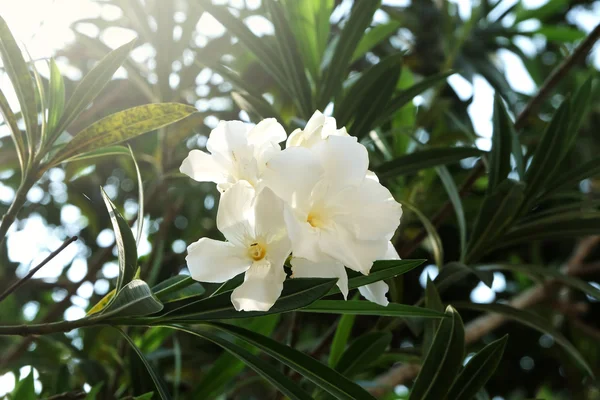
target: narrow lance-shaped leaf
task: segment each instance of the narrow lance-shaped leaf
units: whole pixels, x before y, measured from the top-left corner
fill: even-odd
[[[315,384],[333,395],[338,399],[351,400],[373,400],[374,398],[360,386],[345,377],[336,371],[307,355],[272,339],[240,327],[214,322],[206,322],[205,324],[233,335],[259,348],[272,357],[296,371]]]
[[[326,51],[326,55],[323,60],[322,65],[323,75],[319,89],[317,104],[317,109],[323,109],[342,87],[342,82],[346,77],[352,56],[357,45],[363,36],[365,31],[371,22],[375,12],[379,6],[379,1],[374,0],[355,2],[351,11],[349,19],[346,22],[339,36],[334,39]]]
[[[376,282],[394,277],[406,273],[423,264],[427,260],[419,259],[413,260],[405,259],[403,260],[394,260],[376,261],[373,265],[369,274],[370,275],[364,275],[355,271],[348,270],[348,286],[350,290]],[[335,285],[326,295],[330,295],[339,293],[339,288]]]
[[[254,355],[247,350],[228,339],[219,336],[207,330],[194,330],[178,326],[167,326],[187,333],[211,341],[241,360],[253,370],[264,378],[289,398],[295,400],[310,400],[311,396],[306,393],[293,381],[267,362]]]
[[[355,62],[362,57],[369,51],[383,41],[394,34],[401,27],[401,22],[393,20],[387,23],[374,26],[364,35],[358,44],[352,56],[351,62]]]
[[[425,296],[425,306],[429,309],[444,313],[444,307],[437,289],[434,283],[428,275]],[[439,326],[440,321],[436,320],[430,320],[424,322],[424,329],[423,344],[422,346],[424,354],[429,350],[433,342],[435,334]]]
[[[352,342],[347,349],[342,355],[336,366],[336,370],[345,376],[351,377],[359,373],[365,369],[381,355],[382,355],[392,340],[392,335],[388,332],[371,332],[361,336]]]
[[[486,383],[493,374],[500,363],[508,337],[506,334],[504,337],[489,344],[471,358],[453,385],[448,394],[447,398],[455,400],[469,400],[473,399],[477,392],[483,388]]]
[[[356,316],[349,314],[345,314],[340,317],[331,345],[328,362],[329,366],[334,367],[338,364],[338,362],[344,351],[352,330]]]
[[[136,246],[140,242],[143,230],[144,206],[144,198],[143,183],[139,167],[133,152],[130,145],[128,146],[129,152],[131,156],[135,168],[138,188],[138,210],[137,223]]]
[[[144,316],[156,313],[163,309],[163,305],[153,293],[147,284],[143,281],[139,279],[134,279],[122,288],[116,295],[109,305],[102,310],[101,315],[103,318],[113,316],[120,318],[127,317]]]
[[[36,99],[36,91],[34,81],[21,51],[4,19],[0,16],[0,56],[3,62],[5,70],[14,88],[25,123],[28,149],[31,157],[33,148],[37,145],[34,141],[38,136],[38,109]]]
[[[28,160],[28,150],[22,133],[18,126],[16,117],[10,107],[7,99],[2,91],[0,89],[0,112],[11,134],[11,137],[13,141],[18,158],[20,167],[22,172],[25,170]]]
[[[167,389],[166,385],[159,374],[154,370],[145,356],[141,351],[136,345],[134,341],[123,331],[119,330],[131,347],[137,354],[140,359],[146,368],[153,381],[161,400],[170,400],[171,397]]]
[[[494,100],[493,128],[492,143],[492,147],[489,159],[489,175],[488,194],[493,192],[494,189],[507,177],[511,170],[511,157],[512,141],[513,134],[511,134],[512,126],[512,122],[504,107],[500,94],[496,92]]]
[[[94,123],[78,133],[70,142],[53,157],[49,164],[56,165],[62,161],[87,152],[122,142],[180,120],[197,111],[194,107],[176,103],[160,103],[134,107],[108,116]]]
[[[313,111],[312,99],[310,86],[298,48],[296,37],[293,33],[280,3],[274,0],[265,0],[265,4],[270,16],[275,29],[274,39],[277,47],[282,64],[282,69],[289,82],[294,93],[293,99],[297,104],[302,117],[308,118]]]
[[[137,261],[137,252],[135,240],[127,222],[117,209],[103,189],[101,187],[101,193],[109,214],[114,233],[118,251],[119,273],[116,287],[117,293],[128,283],[132,280],[136,273]]]
[[[466,254],[467,231],[466,220],[461,197],[453,177],[446,166],[436,167],[436,171],[444,187],[453,206],[455,213],[459,230],[460,240],[460,259],[463,260]]]
[[[385,307],[369,301],[357,300],[350,300],[346,301],[340,300],[318,300],[313,303],[299,310],[305,312],[340,314],[367,315],[409,318],[443,318],[444,314],[436,311],[414,306],[394,303],[390,303]]]
[[[136,39],[119,47],[108,54],[86,75],[80,81],[67,102],[62,115],[54,130],[51,141],[57,138],[81,113],[99,94],[128,56],[133,47]]]
[[[552,324],[541,317],[528,311],[522,310],[503,304],[480,304],[459,302],[455,304],[457,308],[496,313],[502,314],[506,317],[517,321],[541,332],[552,336],[557,343],[562,346],[577,363],[592,377],[594,377],[593,371],[579,351],[557,330],[552,325]]]
[[[52,57],[50,63],[50,79],[49,84],[48,107],[48,120],[47,131],[49,137],[53,137],[54,133],[59,121],[63,114],[65,102],[65,90],[64,81],[60,71],[56,63]]]
[[[432,148],[415,152],[381,164],[375,167],[374,170],[381,179],[402,175],[410,174],[427,168],[455,163],[463,159],[471,157],[479,157],[485,153],[476,148],[462,147],[454,147],[452,148]]]
[[[462,363],[464,354],[464,329],[462,321],[457,311],[449,305],[445,312],[448,317],[442,320],[437,330],[433,343],[428,352],[421,370],[412,388],[410,395],[409,400],[437,400],[445,398],[447,393],[451,386]]]
[[[433,251],[435,263],[439,266],[443,265],[444,254],[443,245],[440,237],[435,227],[431,221],[415,206],[405,201],[401,201],[402,206],[405,207],[417,215],[417,216],[422,223],[425,228],[430,239],[431,244]]]
[[[486,196],[477,217],[465,259],[467,263],[473,262],[490,250],[489,244],[505,232],[511,225],[519,209],[525,198],[524,192],[525,186],[518,182],[509,179],[497,186],[493,193]]]

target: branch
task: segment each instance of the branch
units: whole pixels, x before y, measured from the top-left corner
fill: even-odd
[[[14,283],[1,294],[0,295],[0,303],[7,297],[19,288],[35,275],[36,272],[38,271],[61,252],[70,244],[77,240],[78,236],[74,236],[65,241],[58,249],[53,252],[47,257],[37,266],[32,269],[26,276],[20,279]]]
[[[525,126],[527,121],[534,112],[536,112],[542,102],[549,96],[552,91],[578,61],[588,54],[591,49],[600,37],[600,23],[574,51],[571,55],[562,62],[545,81],[537,93],[528,103],[515,120],[515,130],[520,130]],[[459,190],[460,197],[463,198],[480,176],[481,177],[485,172],[485,167],[483,162],[479,160]],[[401,256],[406,257],[413,253],[427,236],[426,230],[423,227],[416,236],[410,242],[403,246],[400,252]],[[452,214],[453,204],[448,200],[432,218],[432,223],[436,228]]]

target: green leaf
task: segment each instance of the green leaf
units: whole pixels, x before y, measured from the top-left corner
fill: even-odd
[[[422,80],[410,87],[401,91],[398,95],[394,96],[388,103],[375,125],[379,126],[386,122],[394,116],[398,110],[411,101],[418,95],[434,86],[444,80],[449,76],[455,73],[453,70],[432,75]]]
[[[38,109],[36,99],[36,93],[35,84],[23,55],[4,19],[0,16],[0,58],[2,59],[6,73],[14,88],[25,124],[27,141],[29,152],[39,144],[33,141],[38,138]]]
[[[462,321],[459,314],[451,305],[446,310],[447,318],[442,319],[437,331],[432,345],[428,352],[421,370],[412,388],[409,399],[412,400],[427,400],[425,399],[437,400],[445,398],[462,364],[464,353],[464,329]]]
[[[524,192],[525,188],[523,184],[509,179],[507,179],[495,188],[494,192],[486,196],[478,214],[469,244],[465,261],[469,264],[476,260],[487,252],[491,250],[490,243],[494,242],[510,227],[519,209],[525,198]]]
[[[334,0],[285,0],[283,2],[286,12],[288,21],[295,37],[298,38],[297,43],[298,48],[304,64],[311,75],[313,81],[317,82],[320,77],[320,64],[329,38],[330,26],[329,18],[334,4]]]
[[[565,285],[569,286],[599,300],[600,300],[600,290],[594,286],[578,278],[567,275],[558,270],[547,267],[541,267],[530,265],[500,264],[498,265],[492,265],[476,266],[477,270],[485,271],[504,270],[518,272],[533,276],[542,276],[552,280],[558,281]]]
[[[312,357],[267,337],[239,327],[216,322],[206,323],[205,324],[222,331],[230,334],[259,348],[272,357],[296,371],[315,384],[330,393],[338,399],[357,400],[373,400],[374,398],[360,386],[345,377],[336,371],[326,366]]]
[[[354,50],[356,49],[359,42],[364,35],[365,31],[371,22],[374,14],[380,4],[378,0],[355,2],[353,6],[349,17],[339,35],[335,37],[328,47],[323,60],[321,68],[323,72],[322,79],[320,83],[317,99],[317,109],[324,109],[330,101],[332,97],[336,96],[342,87],[342,82],[346,78]]]
[[[508,335],[489,344],[471,358],[455,382],[447,396],[448,399],[459,400],[472,400],[480,389],[482,389],[486,383],[493,374],[501,361],[504,350],[508,339]]]
[[[407,318],[443,318],[445,314],[419,307],[395,303],[391,303],[386,306],[382,306],[369,301],[357,300],[318,300],[313,303],[299,310],[304,312],[321,313],[341,314],[364,315],[385,316]]]
[[[110,146],[95,150],[63,160],[63,162],[69,162],[78,161],[96,158],[101,157],[117,155],[130,155],[129,151],[126,147],[118,145]]]
[[[274,38],[276,43],[278,52],[282,65],[282,69],[286,79],[290,82],[293,93],[292,99],[297,102],[299,112],[301,117],[309,118],[314,110],[312,103],[311,88],[304,69],[304,65],[299,51],[297,41],[291,29],[290,24],[285,15],[282,5],[274,0],[265,0],[266,7],[271,17],[275,32]]]
[[[505,108],[500,94],[496,92],[494,100],[492,147],[489,159],[489,175],[488,194],[492,193],[499,184],[506,179],[511,171],[511,154],[513,145],[514,129],[513,124]]]
[[[130,145],[128,147],[129,151],[135,168],[138,188],[138,207],[137,224],[136,245],[138,245],[142,235],[143,229],[144,207],[144,198],[143,183],[139,167],[133,152]]]
[[[569,169],[558,175],[546,186],[545,193],[550,193],[556,190],[571,184],[578,183],[583,180],[600,175],[600,157],[595,157],[594,159]]]
[[[159,312],[163,309],[163,305],[153,293],[149,286],[143,281],[139,279],[134,279],[123,287],[120,291],[118,291],[115,297],[101,313],[102,318],[113,316],[119,318],[137,316],[145,316]]]
[[[99,94],[126,59],[134,46],[135,40],[121,46],[107,54],[88,74],[84,76],[76,87],[66,104],[62,115],[54,130],[53,136],[50,137],[53,142],[81,113]]]
[[[204,289],[199,283],[193,280],[190,276],[184,275],[176,275],[161,282],[153,287],[152,290],[159,300],[164,303],[168,301],[165,300],[176,300],[177,298],[173,299],[173,295],[190,286],[197,283]]]
[[[391,278],[406,273],[423,264],[427,260],[420,259],[412,260],[407,259],[403,260],[394,260],[376,261],[371,268],[369,275],[364,275],[355,271],[347,270],[349,280],[348,285],[349,289],[352,289],[367,285],[371,283]],[[339,293],[339,288],[335,286],[327,293],[328,297],[330,295]]]
[[[144,394],[143,394],[139,396],[134,397],[133,400],[150,400],[153,398],[154,394],[154,392],[149,392]]]
[[[34,381],[33,367],[30,367],[30,371],[28,375],[23,379],[17,382],[13,391],[10,397],[15,400],[35,400],[39,398],[35,392]]]
[[[544,21],[545,19],[554,15],[564,10],[568,7],[569,0],[551,0],[539,7],[531,9],[526,9],[521,7],[515,14],[516,17],[515,24],[519,22],[534,18]]]
[[[116,290],[119,291],[134,278],[136,272],[137,262],[137,250],[135,240],[127,222],[101,187],[101,193],[109,214],[114,233],[118,251],[119,273],[117,280]]]
[[[257,97],[247,93],[233,91],[231,94],[233,100],[240,108],[258,120],[268,118],[275,118],[279,121],[281,118],[277,112],[270,103],[268,103],[263,97]]]
[[[417,216],[422,223],[429,237],[434,256],[435,263],[439,266],[443,265],[443,256],[444,252],[442,242],[437,230],[431,221],[415,206],[405,201],[400,201],[403,207],[408,209],[417,215]]]
[[[593,103],[593,78],[589,77],[578,89],[573,97],[572,96],[568,125],[569,123],[568,129],[569,135],[567,135],[570,139],[565,146],[564,157],[573,146],[578,135],[579,130],[586,117],[589,105]]]
[[[425,293],[425,307],[432,310],[440,312],[444,312],[444,307],[437,289],[435,285],[428,275]],[[424,323],[425,327],[422,347],[425,352],[429,350],[433,342],[435,334],[441,321],[435,320],[429,320]]]
[[[142,362],[146,368],[153,381],[157,391],[160,396],[161,400],[170,400],[171,398],[166,386],[159,374],[156,373],[144,355],[131,338],[123,331],[119,330],[119,331],[137,354]]]
[[[196,399],[205,399],[214,398],[224,393],[231,384],[232,381],[242,373],[245,367],[243,360],[239,359],[234,355],[226,351],[219,356],[212,364],[210,368],[204,373],[201,381],[197,384],[196,388],[190,397]],[[270,336],[280,320],[280,315],[271,315],[247,320],[239,320],[246,328],[263,335]],[[236,340],[236,344],[248,351],[254,356],[258,353],[258,349],[240,340]]]
[[[87,152],[119,143],[178,121],[197,111],[194,107],[176,103],[161,103],[139,106],[135,107],[112,114],[92,124],[80,132],[62,149],[53,157],[49,164],[56,165],[62,161]]]
[[[21,131],[18,126],[16,117],[10,107],[7,99],[2,91],[0,89],[0,112],[10,132],[15,148],[22,174],[25,170],[29,156],[28,150]]]
[[[600,215],[596,212],[587,213],[579,211],[574,211],[537,219],[531,222],[519,225],[510,230],[502,237],[502,241],[494,244],[493,248],[497,248],[504,247],[527,241],[551,239],[563,239],[571,237],[594,235],[600,234]]]
[[[335,367],[343,353],[350,337],[356,316],[351,314],[345,314],[340,317],[332,342],[329,355],[328,364],[331,367]]]
[[[460,240],[460,259],[463,260],[466,254],[467,234],[467,228],[465,215],[461,197],[453,177],[446,166],[436,167],[436,171],[444,187],[453,206],[455,213],[459,230]]]
[[[583,39],[587,36],[585,32],[573,27],[567,26],[549,25],[545,25],[531,33],[536,34],[543,35],[548,41],[561,42],[571,43]]]
[[[253,34],[251,30],[238,18],[231,14],[226,8],[214,5],[209,2],[203,2],[202,7],[223,25],[229,32],[237,37],[242,45],[244,46],[255,56],[256,60],[265,70],[289,96],[294,100],[294,87],[295,83],[289,81],[283,68],[282,61],[276,51],[267,45],[265,41]]]
[[[351,86],[341,101],[336,104],[335,111],[335,117],[340,126],[348,126],[352,120],[349,131],[352,135],[362,138],[372,129],[379,115],[393,94],[402,69],[402,53],[388,57],[363,72],[359,79]]]
[[[351,343],[347,350],[343,353],[339,361],[336,365],[336,370],[345,376],[351,377],[361,372],[380,357],[389,345],[392,339],[391,333],[387,332],[371,332],[361,336]]]
[[[573,345],[557,330],[553,327],[551,323],[539,316],[530,312],[502,304],[481,304],[459,302],[455,303],[456,308],[495,313],[501,314],[510,319],[515,320],[523,324],[553,337],[556,342],[564,348],[567,352],[577,363],[581,367],[592,377],[594,377],[593,371],[587,363],[585,359]]]
[[[362,38],[353,53],[351,61],[352,63],[363,57],[366,53],[395,33],[401,27],[401,22],[393,20],[388,23],[377,25],[370,29]]]
[[[423,169],[444,165],[456,163],[463,159],[471,157],[479,157],[485,153],[476,148],[462,147],[456,147],[452,148],[433,148],[412,153],[381,164],[373,169],[381,179],[402,175],[412,174]]]
[[[534,199],[536,195],[543,189],[545,184],[553,179],[555,173],[564,157],[569,150],[568,145],[571,141],[571,136],[577,133],[568,131],[570,112],[570,102],[568,99],[563,102],[546,129],[536,149],[530,165],[526,173],[527,188],[526,193],[527,199],[533,199],[527,203],[528,207]]]
[[[215,319],[243,318],[289,311],[304,307],[327,294],[337,279],[310,279],[298,278],[285,281],[281,296],[268,312],[242,312],[235,310],[231,302],[231,293],[225,292],[209,298],[199,299],[191,298],[173,302],[166,305],[160,317],[160,321],[179,322],[197,322]]]
[[[267,362],[254,355],[247,350],[230,340],[215,334],[207,330],[194,330],[179,326],[167,326],[210,341],[218,345],[242,361],[274,386],[280,391],[291,399],[300,400],[309,400],[312,398],[305,392],[294,382],[277,369]]]
[[[59,69],[53,58],[50,58],[50,75],[49,86],[48,109],[48,122],[47,129],[49,137],[54,137],[55,130],[63,114],[65,103],[65,87],[63,78]]]

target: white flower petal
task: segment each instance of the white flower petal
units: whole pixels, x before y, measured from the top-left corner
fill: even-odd
[[[294,257],[291,259],[292,271],[292,278],[338,278],[337,285],[346,300],[348,293],[348,279],[346,271],[342,264],[326,256],[323,257],[328,260],[317,262],[313,262],[307,259]]]
[[[286,140],[287,136],[283,127],[279,124],[275,118],[267,118],[258,123],[255,127],[251,129],[247,136],[248,143],[252,145],[259,146],[268,143],[279,143]]]
[[[275,194],[291,205],[294,208],[304,208],[308,207],[311,191],[322,176],[323,171],[319,161],[310,150],[300,147],[291,147],[274,156],[268,163],[263,176],[264,184],[273,190]]]
[[[379,179],[376,174],[372,171],[368,170],[366,176],[367,179],[369,179],[373,180],[377,182],[379,182]]]
[[[279,297],[283,288],[283,283],[286,277],[283,265],[276,265],[266,261],[263,261],[252,264],[245,274],[244,282],[232,292],[231,299],[234,306],[238,311],[268,311],[273,305]]]
[[[358,239],[365,240],[375,240],[383,238],[390,238],[399,226],[402,213],[402,206],[394,199],[389,190],[379,183],[371,179],[364,179],[358,188],[351,188],[340,192],[336,196],[336,202],[342,211],[336,217],[336,221],[343,225],[355,235]]]
[[[296,146],[301,146],[304,140],[304,131],[298,128],[293,131],[288,137],[287,141],[286,142],[286,148],[288,148]]]
[[[240,181],[232,186],[225,192],[221,196],[217,216],[217,227],[225,236],[229,241],[241,247],[245,246],[248,239],[254,237],[254,230],[251,224],[250,218],[252,214],[252,205],[255,195],[255,190],[248,182]]]
[[[361,240],[357,239],[344,229],[334,224],[331,228],[321,231],[319,245],[322,251],[337,260],[343,263],[347,267],[364,274],[368,274],[374,261],[380,259],[386,253],[388,240]],[[296,255],[295,248],[293,253]],[[294,243],[293,237],[291,242]]]
[[[232,151],[239,151],[248,147],[247,133],[250,126],[241,121],[220,121],[216,128],[211,131],[206,145],[207,149],[211,154],[220,153],[225,156],[230,155]]]
[[[198,281],[218,283],[226,281],[247,270],[250,266],[252,262],[243,248],[240,248],[231,243],[219,241],[207,238],[202,238],[188,247],[188,253],[186,260],[192,278]]]
[[[365,178],[369,164],[368,153],[364,145],[358,143],[355,137],[331,136],[317,145],[312,149],[319,158],[320,162],[323,167],[325,177],[335,188],[342,188],[350,186],[358,186]]]
[[[399,255],[392,242],[390,241],[389,240],[387,247],[386,253],[384,255],[381,259],[384,260],[399,260],[401,259]]]
[[[386,295],[389,290],[389,286],[383,281],[378,281],[358,288],[361,295],[370,301],[378,304],[382,306],[388,306],[389,302]]]
[[[193,179],[200,182],[214,182],[218,184],[226,181],[228,172],[214,160],[212,156],[199,150],[191,150],[188,155],[184,160],[180,168],[180,172],[184,173]]]
[[[268,243],[274,237],[286,236],[286,232],[283,209],[284,208],[283,201],[269,188],[265,186],[258,194],[255,199],[254,205],[255,215],[255,237],[265,239]]]

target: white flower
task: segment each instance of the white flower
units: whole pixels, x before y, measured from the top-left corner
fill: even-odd
[[[335,117],[326,117],[318,110],[311,116],[304,129],[297,129],[290,134],[286,143],[286,147],[300,146],[302,147],[311,148],[325,139],[330,136],[345,136],[350,137],[345,127],[337,129]]]
[[[348,279],[346,271],[342,263],[333,259],[328,259],[326,255],[321,262],[313,262],[307,259],[294,257],[291,260],[293,278],[338,278],[337,285],[346,300],[348,292]],[[359,291],[363,297],[370,301],[386,307],[389,303],[386,295],[389,290],[389,286],[383,281],[379,281],[359,287]],[[380,258],[384,260],[399,260],[400,258],[391,242],[388,242],[386,253]]]
[[[244,283],[233,291],[231,298],[236,310],[257,311],[268,311],[280,296],[286,276],[283,265],[291,250],[291,244],[287,235],[283,215],[283,203],[270,189],[264,188],[258,194],[250,184],[242,181],[231,186],[221,197],[217,217],[217,227],[225,236],[227,242],[203,238],[189,246],[186,259],[192,278],[198,281],[219,283],[224,282],[245,271]]]
[[[291,240],[294,257],[304,258],[317,263],[325,261],[324,254],[361,273],[368,274],[374,261],[383,257],[388,247],[388,243],[399,224],[402,212],[401,205],[394,200],[390,192],[375,179],[367,179],[368,156],[366,148],[351,137],[330,135],[316,143],[310,149],[303,147],[290,147],[274,156],[268,163],[264,175],[264,183],[286,202],[284,213],[287,229]]]
[[[256,127],[239,121],[221,121],[216,128],[211,131],[206,147],[210,154],[197,150],[192,150],[179,168],[181,172],[200,182],[215,182],[222,193],[238,181],[245,180],[255,187],[259,182],[266,162],[275,154],[281,150],[279,143],[286,139],[286,134],[282,126],[274,118],[262,120]]]

